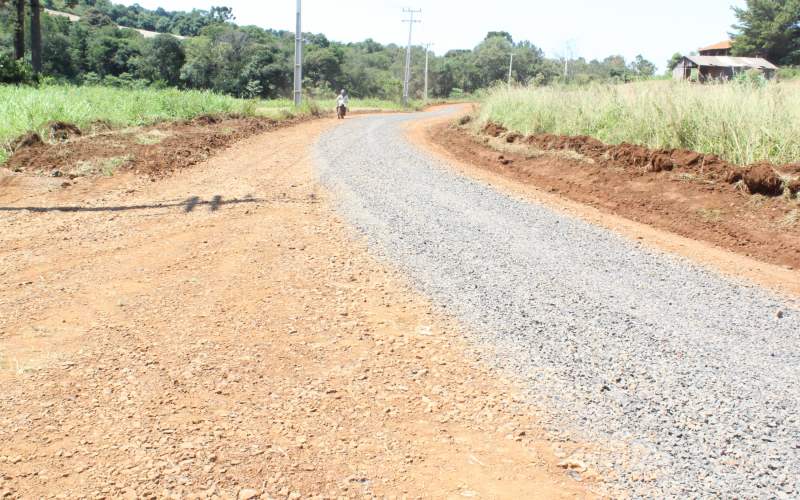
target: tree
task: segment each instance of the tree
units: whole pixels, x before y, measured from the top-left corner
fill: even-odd
[[[31,50],[31,62],[35,73],[41,74],[42,70],[42,48],[41,25],[41,9],[39,0],[30,0],[31,16],[30,26],[31,32],[30,36]]]
[[[652,76],[655,72],[656,68],[655,64],[643,58],[641,54],[636,56],[635,60],[631,62],[629,66],[636,76]]]
[[[747,0],[747,8],[731,7],[740,23],[732,25],[734,32],[728,34],[735,40],[731,48],[734,56],[747,57],[760,56],[776,64],[800,64],[800,0]]]
[[[512,36],[508,32],[504,31],[489,31],[484,41],[493,38],[505,38],[508,42],[510,46],[514,47],[514,42]]]
[[[674,69],[683,57],[682,53],[676,52],[667,62],[667,67],[665,73],[668,74],[674,70]]]
[[[131,66],[136,67],[136,76],[152,81],[163,80],[168,86],[177,86],[181,84],[181,70],[186,61],[186,55],[180,41],[170,34],[161,34],[152,39],[142,40],[140,47],[140,54],[131,59]]]
[[[208,15],[209,15],[212,24],[222,24],[237,19],[232,14],[232,8],[228,7],[221,6],[219,7],[212,7]]]
[[[25,21],[25,0],[14,0],[16,16],[14,29],[15,33],[14,48],[15,46],[15,60],[23,59],[25,55],[25,35],[24,31]]]

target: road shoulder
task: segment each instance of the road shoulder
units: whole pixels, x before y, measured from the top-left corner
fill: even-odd
[[[436,131],[455,122],[456,116],[448,115],[409,122],[406,129],[413,143],[423,148],[459,173],[475,180],[495,187],[517,197],[548,206],[565,214],[612,230],[633,240],[637,240],[654,248],[669,252],[710,267],[727,276],[744,279],[753,284],[781,294],[793,302],[800,300],[800,273],[788,269],[784,266],[769,264],[698,241],[694,240],[635,221],[608,213],[550,192],[533,184],[527,184],[481,167],[478,162],[474,164],[464,159],[464,151],[456,152],[432,139]],[[463,113],[471,111],[471,107],[463,106]]]

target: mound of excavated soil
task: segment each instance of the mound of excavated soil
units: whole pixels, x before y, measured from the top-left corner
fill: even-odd
[[[564,150],[573,151],[592,159],[596,163],[603,166],[624,168],[635,167],[651,172],[692,170],[697,172],[713,182],[720,180],[733,184],[742,179],[751,193],[775,196],[783,194],[784,188],[783,182],[773,165],[767,162],[759,162],[744,168],[723,160],[716,155],[699,153],[682,148],[666,149],[653,149],[627,143],[612,146],[606,145],[591,136],[560,136],[548,134],[525,136],[517,132],[510,132],[501,125],[490,122],[481,131],[487,136],[496,138],[503,136],[508,143],[516,143],[530,145],[543,151]],[[799,164],[788,164],[780,167],[783,172],[799,170]]]
[[[26,148],[35,148],[45,145],[40,136],[36,131],[30,130],[14,140],[10,144],[12,151],[17,151]]]
[[[212,114],[203,114],[194,118],[191,122],[197,125],[212,125],[220,123],[224,120],[222,118],[220,115]]]
[[[52,140],[66,140],[77,136],[81,136],[82,134],[81,130],[76,125],[60,121],[54,121],[49,123],[46,127],[48,137]]]
[[[776,196],[783,193],[782,181],[780,177],[773,168],[773,165],[767,162],[758,162],[747,167],[744,172],[743,179],[751,193],[772,196]]]
[[[77,170],[88,164],[98,166],[122,164],[128,169],[157,178],[175,170],[195,165],[213,155],[215,151],[226,148],[236,141],[265,131],[295,125],[313,118],[304,116],[291,120],[279,121],[263,118],[248,118],[241,115],[201,115],[189,122],[164,122],[136,129],[124,128],[115,129],[102,121],[93,122],[89,128],[94,135],[85,135],[82,141],[46,143],[32,130],[13,143],[15,153],[9,161],[8,165],[21,165],[19,172],[23,175],[45,175],[55,169],[65,172]],[[54,121],[49,127],[52,132],[49,138],[66,138],[81,131],[73,125]],[[55,135],[64,132],[64,137]]]
[[[800,225],[796,221],[800,212],[796,200],[782,194],[800,193],[800,168],[800,164],[775,165],[760,163],[743,168],[709,154],[703,154],[685,149],[652,149],[626,143],[610,146],[588,136],[559,136],[547,134],[528,136],[509,131],[499,124],[488,123],[477,138],[465,130],[445,124],[430,130],[430,140],[441,145],[458,159],[482,168],[608,212],[765,261],[800,268]]]

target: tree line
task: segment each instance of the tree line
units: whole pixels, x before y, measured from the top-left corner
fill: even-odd
[[[134,5],[128,7],[105,0],[60,1],[51,0],[0,0],[0,49],[7,59],[6,68],[16,67],[20,74],[29,61],[34,72],[56,81],[81,85],[148,86],[206,89],[241,97],[277,98],[291,95],[294,58],[294,32],[236,25],[231,8],[221,7],[189,12],[169,12],[160,8],[153,11]],[[483,41],[471,50],[453,50],[441,55],[429,54],[429,95],[434,98],[474,92],[508,80],[509,52],[515,52],[512,80],[519,84],[544,85],[559,81],[582,83],[606,79],[625,81],[635,76],[648,76],[654,73],[655,65],[640,56],[630,62],[618,55],[591,61],[570,54],[550,59],[530,41],[515,41],[508,32],[489,32]],[[313,95],[327,95],[345,87],[353,96],[401,99],[406,48],[395,44],[381,44],[371,39],[347,44],[328,40],[324,34],[304,33],[304,87]],[[424,85],[425,49],[412,45],[410,96],[420,98]],[[40,12],[43,7],[80,16],[80,21],[72,22],[67,17]],[[137,29],[163,33],[154,37],[144,37]],[[14,81],[15,76],[4,76],[0,65],[0,81]]]

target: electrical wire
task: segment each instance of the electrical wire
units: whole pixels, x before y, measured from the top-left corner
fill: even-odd
[[[389,6],[391,6],[397,8],[403,8],[402,6],[395,3],[389,0],[379,0],[381,1]]]
[[[423,40],[416,25],[414,27],[414,35],[415,33],[417,39],[420,43],[420,45],[425,45],[426,42]],[[421,23],[414,23],[417,24],[423,24]]]
[[[395,8],[402,8],[402,6],[393,3],[388,0],[374,0],[376,1],[364,0],[367,2],[374,5],[381,7],[394,9]],[[380,2],[381,3],[376,3],[376,2]]]
[[[385,8],[389,8],[389,6],[385,4],[376,3],[376,2],[369,0],[363,0],[366,2],[372,5],[379,7]]]

